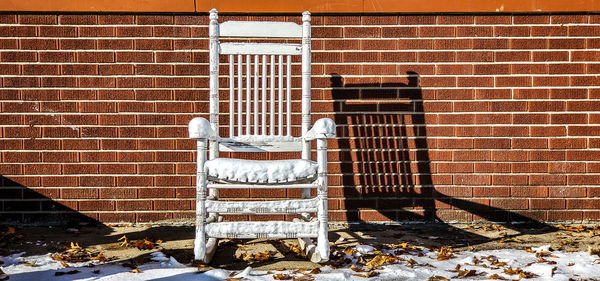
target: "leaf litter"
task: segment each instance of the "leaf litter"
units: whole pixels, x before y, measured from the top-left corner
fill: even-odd
[[[419,242],[405,240],[390,244],[375,244],[359,246],[333,246],[329,262],[319,269],[288,270],[281,268],[267,272],[249,272],[242,276],[226,270],[218,269],[209,270],[199,275],[188,275],[182,274],[182,279],[172,280],[189,280],[191,276],[212,276],[222,280],[236,281],[247,280],[291,280],[295,281],[326,280],[431,280],[471,279],[508,280],[567,280],[571,277],[575,280],[591,280],[600,275],[600,261],[584,252],[574,253],[565,253],[553,250],[549,246],[533,248],[527,246],[521,250],[508,249],[473,252],[466,250],[459,251],[449,246],[432,247]],[[135,274],[139,280],[151,280],[151,274],[156,274],[157,270],[166,270],[158,263],[132,262],[129,271],[112,272],[106,268],[85,271],[81,267],[71,266],[74,261],[107,261],[101,252],[94,252],[83,248],[74,241],[63,252],[50,255],[52,259],[64,270],[53,272],[56,276],[73,274],[72,280],[86,276],[113,274],[114,278],[106,280],[127,280],[124,274]],[[252,252],[246,251],[240,244],[241,253],[237,256],[239,260],[249,264],[274,260],[276,251]],[[160,240],[141,239],[132,242],[125,235],[119,241],[122,247],[129,247],[144,250],[157,249]],[[598,229],[577,227],[564,230],[570,233],[587,235]],[[23,260],[18,266],[33,267],[43,267],[44,263],[38,264],[36,260]],[[297,244],[288,244],[287,250],[300,256],[302,252]],[[491,225],[480,230],[502,232],[504,228]],[[192,274],[192,267],[177,269]],[[13,272],[11,267],[6,273]],[[0,281],[6,275],[0,275]]]

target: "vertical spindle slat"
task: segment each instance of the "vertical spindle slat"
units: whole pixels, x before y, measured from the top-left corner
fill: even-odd
[[[288,136],[291,136],[291,56],[287,54],[287,59],[286,63],[287,63],[286,84],[286,98],[287,104],[286,102],[287,111],[286,109],[287,119],[287,130],[286,132]]]
[[[258,116],[258,95],[259,73],[259,56],[255,54],[254,59],[254,111],[254,120],[253,124],[254,128],[254,134],[257,135],[259,134],[258,125],[259,127]]]
[[[234,97],[235,93],[234,88],[235,88],[234,75],[234,55],[229,55],[229,137],[233,137],[234,133]]]
[[[278,73],[278,135],[283,135],[283,56],[279,54],[278,63],[279,70]]]
[[[251,80],[252,82],[251,75],[251,57],[250,55],[246,55],[246,129],[245,133],[249,135],[250,134],[251,134],[250,130],[251,108]]]
[[[237,73],[238,91],[238,96],[237,105],[238,115],[237,113],[238,119],[237,125],[238,131],[238,136],[242,135],[242,74],[242,55],[238,55]]]
[[[271,73],[270,80],[270,135],[275,135],[275,56],[271,54],[270,59],[270,75]]]
[[[267,60],[266,55],[263,55],[262,58],[262,120],[261,118],[262,124],[262,135],[266,135],[266,98],[267,92],[266,94],[267,78]]]

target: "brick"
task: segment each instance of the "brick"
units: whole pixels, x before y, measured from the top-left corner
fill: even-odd
[[[451,62],[455,61],[455,53],[453,52],[419,52],[420,53],[417,53],[419,62]]]
[[[587,114],[552,114],[551,117],[551,123],[554,124],[585,124],[589,121],[588,120]]]
[[[417,60],[417,54],[413,52],[384,52],[379,56],[381,56],[380,60],[382,61],[380,62],[416,62]],[[352,61],[355,59],[351,60],[347,59],[351,57],[351,55],[345,56],[345,53],[343,59],[346,63],[346,61]],[[361,54],[357,53],[355,58],[360,58],[355,61],[360,61],[360,59]],[[342,73],[346,74],[345,70],[338,73]],[[362,53],[362,55],[366,55],[369,53]],[[327,69],[326,67],[326,71],[327,73]]]
[[[345,35],[346,31],[341,27],[319,26],[315,27],[313,27],[311,31],[312,33],[312,37],[315,38],[342,38],[342,34],[344,31],[344,35]],[[359,37],[363,37],[361,36],[356,36]],[[349,36],[345,36],[344,37],[348,37]]]
[[[451,65],[437,65],[435,69],[436,73],[436,74],[445,75],[468,75],[473,73],[473,66],[464,64],[455,64]],[[418,73],[423,74],[421,70],[420,72]]]
[[[531,52],[527,51],[497,51],[499,52],[495,52],[495,61],[500,62],[525,61],[530,61],[531,59]]]
[[[419,37],[454,37],[455,35],[455,28],[452,26],[425,26],[423,27],[419,27]]]
[[[513,49],[523,49],[527,50],[536,49],[547,49],[548,47],[548,40],[546,39],[510,39],[510,48]]]
[[[152,86],[153,84],[153,79],[150,77],[120,77],[116,78],[117,83],[117,87],[122,88],[147,88]]]
[[[598,130],[600,127],[598,126],[569,126],[568,131],[568,135],[571,136],[599,136],[600,132]]]
[[[116,185],[119,186],[152,186],[153,184],[153,178],[148,176],[117,176],[116,179]]]
[[[510,73],[515,74],[545,74],[549,73],[547,65],[535,64],[516,64],[510,66]],[[537,90],[539,89],[534,89]]]
[[[565,198],[576,197],[585,197],[586,191],[586,189],[581,187],[567,186],[553,186],[548,188],[550,198],[551,197]]]
[[[396,44],[397,40],[361,40],[360,46],[362,50],[393,50],[397,49]],[[315,53],[316,56],[315,59],[316,62],[328,62],[318,56],[319,53]],[[325,53],[329,56],[333,55],[330,53]]]
[[[460,87],[493,87],[494,83],[493,77],[479,77],[475,76],[473,77],[458,77],[457,82],[457,86]]]
[[[553,162],[549,163],[549,173],[563,174],[566,173],[584,173],[586,169],[585,168],[585,163],[581,162]]]
[[[467,139],[438,139],[438,147],[448,149],[454,148],[458,149],[465,148],[473,148],[473,140]]]
[[[87,63],[101,63],[114,62],[115,58],[114,53],[110,52],[78,52],[77,55],[77,60],[78,62]]]
[[[533,209],[564,209],[565,207],[565,200],[563,199],[530,199],[530,208]]]
[[[192,79],[187,77],[172,77],[168,78],[164,77],[158,77],[154,78],[154,83],[155,87],[160,88],[191,88],[192,86]]]
[[[579,211],[566,211],[560,210],[562,211],[549,211],[548,214],[548,220],[553,221],[581,221],[583,217],[583,212]]]
[[[5,24],[13,24],[17,23],[17,15],[0,15],[0,23]]]
[[[153,60],[153,56],[152,52],[116,52],[115,55],[115,61],[118,62],[152,62]]]
[[[508,175],[493,175],[492,178],[492,184],[495,185],[501,185],[499,186],[506,185],[510,186],[519,185],[524,185],[528,184],[528,175],[510,174]],[[514,196],[516,195],[512,191],[515,187],[511,187],[511,195]]]
[[[360,44],[360,40],[325,40],[324,43],[324,47],[327,51],[327,49],[344,50],[354,50],[359,49]]]
[[[119,50],[128,49],[132,49],[134,48],[134,44],[132,39],[98,39],[97,41],[98,49]]]
[[[381,28],[377,27],[344,27],[343,29],[344,37],[347,38],[375,38],[380,36],[380,34]]]
[[[475,124],[510,124],[511,122],[511,115],[509,114],[476,114],[475,117]]]
[[[119,211],[125,211],[144,210],[151,210],[152,208],[152,201],[150,200],[120,200],[116,201],[116,210]]]
[[[154,110],[154,105],[153,103],[131,102],[119,102],[118,105],[118,111],[121,112],[153,112]]]
[[[78,160],[77,153],[75,152],[43,152],[42,155],[42,161],[45,162],[56,162],[60,163],[71,162],[77,162]]]
[[[134,42],[134,48],[137,50],[171,50],[172,48],[172,40],[166,39],[135,39]]]
[[[528,103],[528,111],[532,112],[549,111],[564,111],[566,106],[565,102],[561,101],[531,101],[529,102]]]
[[[81,162],[111,162],[116,160],[116,154],[115,152],[105,151],[83,151],[81,152],[80,153],[80,158]]]
[[[529,207],[529,203],[527,199],[512,198],[508,199],[509,198],[505,199],[491,199],[490,202],[490,206],[492,207],[511,210],[520,209],[528,209]]]
[[[98,165],[96,164],[63,164],[63,174],[96,174],[99,172],[98,169]]]
[[[600,78],[595,76],[589,76],[591,77],[585,76],[571,76],[571,80],[570,82],[571,86],[596,86],[600,85]]]
[[[144,25],[160,25],[173,24],[173,16],[169,15],[138,15],[137,14],[136,19],[137,24]]]
[[[142,188],[138,189],[139,198],[173,198],[175,193],[174,192],[174,188],[158,187],[156,188]]]
[[[174,24],[181,25],[204,25],[208,24],[208,18],[204,16],[196,15],[174,15]]]
[[[545,163],[511,163],[511,169],[513,173],[546,173],[548,170],[548,165]]]
[[[38,15],[30,14],[32,15],[25,14],[21,14],[23,15],[18,15],[18,23],[21,24],[56,24],[57,22],[57,16],[55,15]]]
[[[38,58],[39,62],[60,62],[64,63],[69,62],[76,62],[76,53],[74,52],[39,52],[38,54]]]
[[[94,188],[63,188],[65,189],[61,189],[61,198],[64,199],[97,199],[98,197],[98,189]]]
[[[549,115],[547,114],[535,114],[528,113],[524,114],[513,114],[513,124],[548,124],[549,122]]]
[[[505,136],[518,137],[529,136],[529,127],[515,126],[511,126],[513,127],[494,127],[492,131],[492,135],[495,136]]]
[[[510,148],[510,139],[498,138],[476,138],[474,141],[474,147],[478,149],[483,148],[490,148],[495,149]]]
[[[474,187],[473,190],[473,197],[508,197],[510,189],[507,187],[502,186],[500,187]]]
[[[547,139],[527,138],[520,138],[516,139],[512,139],[512,148],[515,149],[547,149],[548,147],[548,141]]]
[[[101,174],[135,174],[136,172],[136,165],[132,164],[100,164],[99,166],[99,170]]]
[[[415,27],[382,27],[381,30],[381,37],[386,38],[397,38],[416,37],[417,35],[417,28]]]
[[[595,25],[583,26],[574,25],[568,27],[568,32],[569,36],[593,36],[594,34],[598,34],[599,31],[600,33],[600,29],[599,27]]]
[[[47,50],[58,49],[58,41],[55,39],[20,39],[20,49],[25,50]]]
[[[456,52],[456,61],[459,62],[492,62],[494,59],[494,52],[486,51],[472,51],[468,52]]]
[[[548,188],[543,186],[513,186],[515,187],[511,187],[511,196],[514,197],[547,197],[548,192]],[[546,200],[548,199],[543,199]]]
[[[471,163],[439,163],[436,165],[437,173],[458,173],[456,172],[465,173],[472,173],[473,171],[473,164]]]
[[[530,160],[528,155],[526,151],[512,150],[505,150],[503,151],[492,151],[492,160],[495,161],[501,161],[506,162],[504,161],[515,162],[522,162]]]
[[[90,25],[97,24],[97,16],[95,15],[59,15],[58,19],[59,23],[59,24],[72,25]]]
[[[121,187],[117,188],[100,188],[99,191],[101,200],[102,199],[133,199],[137,198],[137,189],[135,188],[126,188]]]

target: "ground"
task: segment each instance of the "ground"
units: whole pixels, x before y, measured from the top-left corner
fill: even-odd
[[[331,226],[332,261],[323,267],[308,261],[298,253],[295,240],[275,241],[256,240],[252,241],[222,240],[212,263],[206,266],[192,264],[194,227],[183,225],[112,226],[54,227],[3,227],[4,234],[0,242],[0,261],[4,262],[2,268],[11,280],[26,280],[39,274],[57,274],[55,278],[67,280],[117,280],[121,278],[144,280],[182,280],[172,276],[186,276],[193,270],[195,280],[252,279],[249,271],[271,277],[255,280],[267,280],[306,277],[306,280],[353,280],[368,277],[381,280],[423,279],[438,280],[453,277],[470,279],[509,278],[516,279],[541,278],[547,273],[553,278],[600,280],[600,265],[597,254],[600,243],[600,229],[596,226],[571,225],[479,224],[416,224],[394,225],[339,224]],[[503,256],[512,257],[512,262],[502,261]],[[101,273],[92,274],[96,270],[110,274],[110,278]],[[84,257],[79,264],[75,257]],[[121,274],[132,274],[128,278]],[[54,259],[48,257],[54,253]]]

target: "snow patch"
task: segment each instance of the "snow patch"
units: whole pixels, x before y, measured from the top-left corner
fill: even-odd
[[[221,158],[206,161],[205,166],[208,172],[208,180],[232,183],[255,183],[270,184],[312,181],[316,179],[316,174],[318,166],[316,162],[302,159],[284,160],[271,160],[267,161]]]

